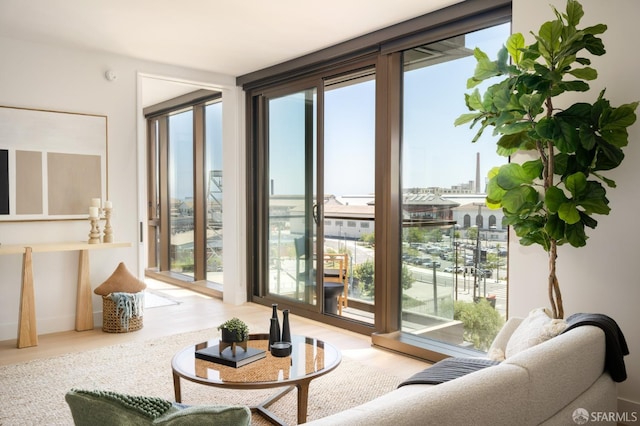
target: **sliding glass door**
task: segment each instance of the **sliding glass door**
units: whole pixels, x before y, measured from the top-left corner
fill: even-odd
[[[317,144],[317,89],[312,88],[285,95],[266,98],[266,109],[268,116],[268,166],[266,183],[267,189],[267,233],[266,237],[268,264],[267,293],[311,305],[317,305],[316,278],[315,243],[318,230],[318,217],[321,207],[317,202],[316,156]]]
[[[261,160],[265,167],[257,184],[263,193],[261,214],[258,218],[264,231],[259,234],[257,242],[264,259],[259,261],[263,283],[256,288],[256,293],[273,302],[293,303],[304,310],[345,320],[373,325],[375,315],[375,245],[375,206],[373,200],[375,181],[375,68],[370,65],[363,69],[310,80],[309,84],[297,90],[281,91],[277,89],[260,93],[256,100],[261,122],[259,138],[264,154]]]

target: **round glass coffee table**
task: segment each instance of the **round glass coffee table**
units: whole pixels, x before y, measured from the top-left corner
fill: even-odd
[[[265,357],[237,368],[231,367],[197,358],[196,351],[218,345],[217,339],[199,343],[185,348],[176,354],[172,360],[172,365],[175,399],[178,403],[182,402],[180,379],[210,386],[243,389],[284,388],[260,404],[251,408],[252,412],[256,412],[278,424],[285,424],[267,408],[295,387],[297,391],[298,413],[298,424],[306,423],[308,401],[309,385],[312,380],[335,369],[341,363],[341,354],[337,349],[329,344],[315,338],[293,335],[291,356],[281,357],[273,357],[268,350],[268,334],[251,334],[247,346],[267,351]],[[235,351],[243,351],[238,346]]]

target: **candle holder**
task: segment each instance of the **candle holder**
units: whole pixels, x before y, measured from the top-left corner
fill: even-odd
[[[91,230],[90,230],[88,243],[91,244],[97,244],[101,242],[100,240],[100,236],[99,219],[96,217],[89,217],[89,218],[91,225]]]
[[[106,207],[102,210],[104,211],[105,219],[105,226],[104,231],[103,242],[108,243],[114,242],[113,241],[113,233],[111,224],[110,219],[111,221],[111,216],[112,208],[106,208]]]

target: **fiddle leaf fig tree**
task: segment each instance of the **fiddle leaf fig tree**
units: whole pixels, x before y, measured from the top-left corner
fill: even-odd
[[[521,164],[511,163],[492,169],[489,174],[486,202],[489,207],[503,209],[505,224],[511,225],[523,245],[540,245],[549,255],[548,293],[554,318],[564,318],[562,298],[556,273],[557,246],[567,243],[575,247],[585,246],[587,239],[586,228],[596,228],[595,214],[607,215],[610,210],[605,188],[615,188],[615,182],[603,174],[620,165],[624,157],[622,149],[628,144],[627,128],[635,122],[638,102],[613,107],[602,90],[593,103],[579,102],[567,107],[559,107],[562,103],[553,104],[568,92],[588,92],[590,87],[587,81],[596,79],[597,73],[586,54],[600,56],[606,54],[603,42],[598,36],[608,28],[603,24],[577,29],[584,12],[581,4],[574,0],[568,0],[564,14],[552,7],[557,19],[544,23],[534,35],[535,43],[526,46],[522,33],[512,34],[493,61],[477,47],[474,52],[477,64],[473,77],[468,80],[467,88],[472,89],[486,80],[501,77],[501,81],[491,85],[481,94],[478,88],[464,98],[471,113],[462,114],[456,121],[456,125],[468,123],[480,127],[473,139],[475,143],[486,128],[492,127],[494,136],[498,136],[497,153],[506,156],[525,151],[531,160]]]

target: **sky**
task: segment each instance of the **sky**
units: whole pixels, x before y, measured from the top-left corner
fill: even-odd
[[[468,125],[456,127],[452,124],[459,115],[468,112],[464,100],[467,79],[472,76],[476,62],[473,56],[463,58],[406,72],[404,77],[402,147],[403,157],[402,174],[403,188],[436,186],[447,187],[474,180],[476,175],[476,154],[480,153],[482,189],[489,169],[508,160],[495,154],[495,140],[490,131],[474,145],[471,141],[477,130],[469,129]],[[369,194],[374,192],[375,80],[325,91],[324,177],[326,194],[342,195]],[[304,163],[305,159],[303,117],[305,104],[303,95],[296,94],[271,100],[269,106],[270,120],[270,168],[274,194],[300,194],[304,192]],[[509,34],[509,25],[505,24],[466,35],[465,44],[470,49],[478,46],[493,59]]]
[[[467,79],[472,76],[477,60],[471,56],[409,71],[404,74],[402,148],[402,188],[425,187],[449,187],[474,180],[476,175],[476,155],[480,153],[482,189],[489,169],[508,160],[495,154],[495,139],[490,130],[474,145],[471,141],[477,129],[469,129],[468,125],[456,127],[452,124],[459,115],[468,112],[464,100]],[[370,80],[325,91],[324,162],[324,193],[338,195],[374,194],[375,80]],[[270,99],[269,104],[269,162],[270,184],[274,195],[301,195],[305,189],[305,158],[316,173],[316,163],[305,154],[305,106],[312,105],[312,117],[316,116],[316,95],[314,90]],[[180,114],[171,118],[170,137],[176,142],[172,147],[174,174],[177,184],[171,194],[180,198],[190,197],[192,192],[192,180],[179,177],[191,175],[191,148],[178,140],[191,140],[191,114]],[[509,23],[465,35],[465,46],[470,49],[479,47],[493,59],[509,34]],[[214,148],[207,165],[219,170],[222,160],[221,133],[218,129],[214,142],[210,142]],[[207,127],[221,129],[221,111],[215,111]],[[312,148],[315,160],[318,147],[314,136]],[[314,131],[317,125],[314,117]]]
[[[193,124],[193,114],[191,110],[173,115],[169,118],[170,162],[169,171],[171,175],[170,184],[170,196],[182,200],[193,197],[193,148],[192,144]],[[205,110],[205,133],[206,147],[205,170],[222,170],[222,103],[218,102],[207,106]]]

